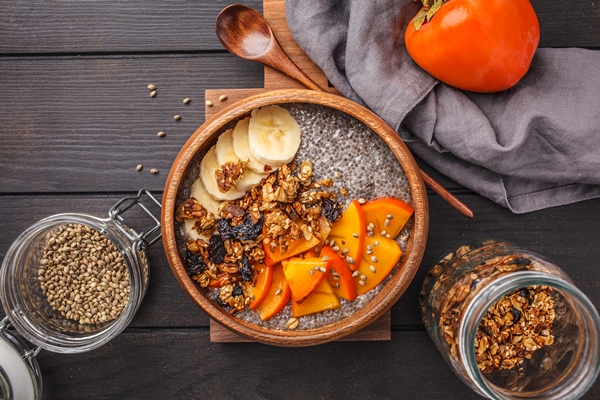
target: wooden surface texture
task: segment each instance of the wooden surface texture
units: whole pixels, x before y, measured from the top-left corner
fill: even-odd
[[[5,0],[0,3],[0,261],[17,235],[40,218],[63,212],[82,212],[104,217],[115,201],[144,187],[160,195],[173,160],[187,139],[205,121],[204,94],[206,90],[226,91],[234,101],[236,88],[257,89],[265,86],[263,66],[238,59],[224,51],[214,35],[214,20],[227,1],[94,1],[30,2],[22,0]],[[44,382],[43,399],[237,399],[378,398],[429,399],[478,399],[451,371],[425,331],[419,316],[417,293],[429,267],[441,254],[471,240],[492,237],[513,241],[558,263],[598,308],[600,304],[600,245],[600,198],[518,216],[463,188],[421,162],[420,166],[472,208],[476,217],[470,221],[429,191],[430,225],[427,245],[422,264],[407,291],[391,310],[391,341],[335,342],[308,348],[282,348],[253,343],[210,343],[209,318],[188,298],[175,279],[160,243],[150,248],[150,288],[130,327],[108,344],[91,352],[74,355],[61,355],[43,351],[37,356]],[[532,0],[540,21],[542,47],[583,47],[600,49],[600,2],[593,0]],[[600,383],[596,383],[583,399],[600,399]],[[156,83],[159,95],[150,99],[147,84]],[[262,0],[244,1],[262,12]],[[132,224],[143,224],[143,217],[133,215]],[[158,130],[168,133],[163,139],[156,136]],[[151,167],[161,170],[156,176],[149,173]],[[189,105],[181,103],[184,97],[193,99]],[[172,119],[177,113],[183,117],[178,123]],[[143,164],[143,171],[135,171],[136,164]]]

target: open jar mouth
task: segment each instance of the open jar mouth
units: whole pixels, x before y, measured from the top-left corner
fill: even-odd
[[[104,344],[120,333],[131,321],[145,293],[148,281],[148,268],[145,259],[145,253],[120,232],[110,220],[105,220],[82,214],[58,214],[39,221],[21,234],[7,252],[0,277],[1,292],[0,297],[5,311],[11,322],[23,337],[34,344],[48,350],[61,353],[79,352],[91,350]],[[97,321],[93,323],[77,321],[69,318],[50,304],[48,294],[43,291],[40,279],[42,266],[41,262],[48,242],[61,228],[69,225],[88,227],[106,237],[122,257],[129,278],[127,304],[119,315],[105,322]],[[91,299],[100,291],[93,291],[81,293],[89,299],[91,308]]]
[[[461,318],[459,333],[459,350],[468,376],[482,393],[493,399],[574,398],[581,396],[590,388],[600,372],[600,317],[596,309],[586,296],[571,283],[559,277],[535,271],[522,271],[496,278],[494,282],[486,286],[466,308]],[[483,373],[478,366],[475,344],[480,323],[486,313],[502,296],[523,288],[545,286],[550,288],[554,302],[555,318],[552,327],[554,343],[535,350],[531,359],[525,359],[523,366],[505,370]]]

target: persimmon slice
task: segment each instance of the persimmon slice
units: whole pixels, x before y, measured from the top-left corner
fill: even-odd
[[[306,258],[294,257],[284,264],[283,270],[287,281],[291,289],[293,302],[300,303],[304,301],[315,289],[323,280],[329,271],[329,261],[324,261],[320,258],[316,257],[310,257]]]
[[[330,265],[330,272],[327,276],[327,279],[337,296],[341,297],[349,301],[355,300],[357,296],[356,284],[352,275],[352,271],[341,257],[328,246],[324,246],[321,251],[320,256],[328,258],[331,260]]]
[[[272,317],[281,311],[287,304],[290,300],[291,296],[291,292],[287,282],[281,265],[275,265],[273,268],[273,274],[272,283],[269,291],[262,303],[256,309],[262,321],[264,321]]]
[[[341,307],[341,304],[332,287],[327,280],[323,280],[319,285],[302,303],[292,302],[292,314],[294,317],[298,317],[333,309],[337,309]]]
[[[254,310],[262,303],[268,294],[272,284],[273,276],[274,266],[269,266],[262,264],[258,264],[253,267],[258,273],[256,277],[255,286],[247,285],[247,294],[254,296],[253,300],[250,302],[249,307]]]
[[[393,239],[398,235],[406,223],[412,215],[414,211],[412,207],[405,202],[401,200],[393,198],[383,198],[371,201],[361,206],[365,217],[365,222],[367,226],[371,223],[375,226],[374,232],[376,236],[384,232],[390,235],[389,237]]]
[[[361,206],[357,200],[353,200],[343,213],[341,218],[334,223],[328,237],[329,242],[333,250],[343,254],[347,263],[351,269],[357,269],[364,249],[364,243],[366,234],[364,213]]]

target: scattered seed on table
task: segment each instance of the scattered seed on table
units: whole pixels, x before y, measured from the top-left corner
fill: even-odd
[[[184,104],[189,104],[191,100],[190,98],[185,98],[183,101]]]
[[[181,120],[181,116],[180,115],[176,115],[173,117],[175,121],[177,121]]]
[[[154,90],[150,92],[150,97],[155,97],[157,93],[157,92],[158,91]]]
[[[148,89],[152,91],[156,90],[156,85],[152,84],[149,84],[148,87]]]
[[[163,131],[159,131],[157,134],[158,137],[162,137],[166,136],[166,133]]]
[[[153,174],[158,174],[159,172],[159,170],[155,168],[153,168],[149,171]]]
[[[207,107],[211,107],[213,106],[213,102],[209,100],[207,100],[205,104],[206,104]]]
[[[138,164],[136,167],[136,168],[137,171],[141,171],[143,169],[143,165],[142,164]]]
[[[227,95],[222,95],[219,97],[219,101],[222,101],[220,102],[227,100],[228,96],[227,98]]]

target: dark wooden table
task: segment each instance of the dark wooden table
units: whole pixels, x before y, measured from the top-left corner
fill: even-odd
[[[43,217],[62,212],[81,212],[102,216],[119,199],[144,187],[160,195],[170,166],[183,143],[204,120],[204,89],[263,87],[263,66],[237,59],[222,49],[214,34],[215,17],[228,1],[169,2],[133,0],[127,2],[74,0],[53,3],[5,0],[0,5],[0,259],[21,231]],[[278,348],[257,344],[216,344],[209,341],[209,319],[186,296],[173,277],[160,243],[150,248],[151,276],[149,291],[135,319],[123,333],[104,347],[79,355],[61,355],[43,351],[38,355],[46,399],[129,398],[388,398],[479,398],[450,371],[425,331],[417,308],[417,294],[427,269],[441,253],[473,239],[491,237],[507,239],[546,256],[562,266],[594,303],[600,306],[600,198],[519,216],[461,187],[430,168],[421,166],[470,206],[477,217],[468,221],[430,191],[430,234],[422,266],[408,291],[392,310],[392,340],[380,342],[337,342],[310,348]],[[593,0],[533,0],[541,24],[541,46],[600,48],[600,2]],[[600,383],[596,383],[584,398],[600,398]],[[147,85],[153,82],[158,88],[158,96],[150,99]],[[261,11],[261,0],[246,2]],[[157,138],[156,132],[165,130],[167,137]],[[187,106],[181,102],[186,96],[193,100]],[[174,114],[183,115],[180,122],[173,121]],[[150,173],[151,167],[161,170],[156,176]],[[136,164],[144,164],[141,172],[135,171]]]

